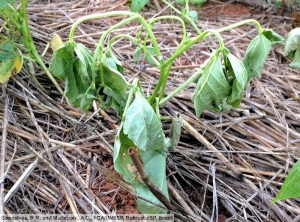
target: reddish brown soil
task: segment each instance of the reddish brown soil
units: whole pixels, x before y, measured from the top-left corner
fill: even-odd
[[[251,14],[251,9],[248,7],[238,4],[230,4],[222,6],[223,5],[217,6],[215,3],[211,2],[212,3],[209,2],[202,6],[199,10],[201,13],[205,12],[205,15],[209,17],[224,15],[226,15],[232,17],[247,16]]]

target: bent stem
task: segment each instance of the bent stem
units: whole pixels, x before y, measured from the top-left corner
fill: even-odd
[[[159,101],[159,106],[161,106],[171,99],[173,97],[179,92],[182,90],[192,82],[196,79],[202,74],[203,70],[201,68],[191,76],[188,80],[183,83],[177,88],[175,90],[168,94],[168,96]]]
[[[36,61],[42,68],[43,69],[50,80],[61,94],[62,95],[64,95],[64,93],[62,89],[57,82],[48,69],[39,55],[36,48],[31,35],[30,32],[29,24],[28,23],[28,19],[26,11],[26,4],[24,0],[22,2],[21,13],[23,17],[23,24],[21,27],[21,32],[24,36],[26,40],[26,46],[29,50],[31,54]]]

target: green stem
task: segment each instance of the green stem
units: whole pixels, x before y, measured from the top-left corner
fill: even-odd
[[[127,110],[129,107],[130,106],[133,95],[136,90],[138,82],[139,82],[139,79],[137,78],[136,77],[133,81],[132,85],[133,85],[131,89],[130,90],[127,100],[124,110],[121,121],[123,122],[125,119],[125,117]]]
[[[191,76],[188,80],[183,83],[177,88],[175,90],[168,94],[168,96],[161,100],[160,99],[159,106],[161,106],[171,99],[173,97],[179,92],[187,86],[202,74],[203,70],[201,68]]]
[[[119,35],[118,35],[112,38],[109,42],[108,48],[110,51],[113,43],[113,42],[120,38],[127,38],[134,42],[138,46],[141,48],[145,47],[135,38],[127,34],[121,34]],[[145,54],[150,57],[151,57],[152,60],[159,66],[160,63],[158,62],[150,52],[147,51],[149,50],[145,50]]]
[[[47,75],[51,81],[55,86],[59,92],[63,95],[64,95],[63,91],[44,63],[39,55],[35,46],[32,38],[30,34],[29,24],[28,23],[28,19],[26,11],[26,1],[22,1],[22,4],[21,13],[23,17],[23,23],[24,21],[22,28],[22,34],[26,39],[26,46],[29,50],[31,54],[39,65],[40,65]]]
[[[171,8],[178,14],[188,21],[196,31],[199,34],[201,34],[201,32],[195,23],[190,17],[189,14],[189,10],[188,1],[186,1],[186,5],[187,5],[186,9],[187,9],[185,13],[183,13],[183,12],[179,10],[168,2],[167,0],[161,0]]]
[[[258,21],[253,19],[246,19],[248,20],[244,20],[240,22],[235,23],[231,25],[215,30],[220,33],[226,31],[230,30],[237,27],[244,25],[248,23],[253,23],[257,26],[258,32],[260,35],[263,31],[263,29]]]

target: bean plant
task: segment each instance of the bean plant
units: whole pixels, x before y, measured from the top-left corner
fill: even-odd
[[[191,99],[194,104],[196,115],[200,116],[204,110],[222,111],[238,107],[243,97],[244,92],[252,78],[260,75],[264,63],[273,45],[282,42],[283,38],[272,30],[263,28],[258,21],[252,19],[244,20],[216,30],[212,29],[200,31],[196,25],[196,20],[191,19],[189,10],[181,11],[180,16],[167,15],[153,18],[146,20],[138,13],[126,11],[115,11],[85,16],[76,21],[71,28],[68,41],[63,43],[56,34],[52,43],[54,51],[50,66],[50,72],[44,65],[37,53],[31,38],[27,18],[25,12],[27,1],[21,0],[22,8],[19,12],[17,7],[13,7],[9,4],[13,0],[8,0],[0,4],[1,14],[7,21],[9,30],[14,25],[27,42],[27,49],[8,38],[1,36],[0,53],[1,60],[0,71],[4,70],[6,74],[2,82],[7,81],[12,73],[20,70],[20,61],[33,59],[21,54],[21,50],[31,54],[41,66],[45,68],[47,74],[60,92],[60,88],[53,76],[65,82],[64,94],[67,98],[69,103],[87,112],[96,100],[102,109],[114,108],[121,118],[121,122],[115,139],[113,160],[115,169],[130,183],[134,186],[139,197],[137,204],[139,212],[162,214],[167,213],[166,208],[160,207],[162,201],[148,185],[150,181],[165,198],[169,200],[166,176],[166,153],[167,149],[176,147],[180,134],[180,117],[174,118],[169,138],[164,134],[159,109],[168,101],[192,82],[197,82]],[[143,57],[151,66],[157,67],[160,71],[158,82],[149,96],[144,93],[139,78],[135,78],[131,83],[123,77],[123,67],[113,50],[114,41],[128,39],[136,46],[133,57],[134,63]],[[173,91],[166,94],[167,82],[174,60],[200,41],[204,41],[207,36],[214,36],[219,46],[213,50],[208,58],[192,75]],[[122,21],[108,28],[102,35],[93,52],[84,45],[74,40],[74,33],[78,25],[90,20],[110,17],[125,17]],[[160,46],[152,30],[155,24],[164,20],[170,20],[177,21],[182,27],[181,40],[177,48],[169,58],[162,55]],[[249,44],[244,57],[240,60],[226,47],[221,35],[224,32],[249,23],[257,29],[257,35]],[[127,25],[132,22],[139,22],[141,26],[136,35],[122,34],[113,36],[113,31]],[[186,31],[186,21],[195,29],[195,37]],[[137,165],[136,160],[141,163],[142,169]],[[13,11],[18,13],[18,17],[14,17]],[[138,160],[133,158],[133,154],[138,157]],[[113,37],[108,40],[108,35]]]

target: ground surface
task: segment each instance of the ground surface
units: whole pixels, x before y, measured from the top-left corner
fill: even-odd
[[[294,199],[280,202],[270,207],[270,201],[278,192],[289,170],[300,156],[299,92],[300,88],[298,72],[288,67],[289,59],[283,57],[283,45],[278,44],[273,48],[264,67],[262,76],[253,80],[247,90],[240,108],[219,114],[207,110],[198,119],[194,114],[191,97],[194,85],[189,86],[167,104],[178,112],[226,158],[237,169],[245,175],[243,182],[215,155],[216,151],[209,149],[198,139],[190,134],[187,129],[183,129],[181,139],[177,149],[168,153],[167,166],[168,183],[174,188],[170,191],[171,201],[178,209],[175,214],[178,221],[224,221],[296,221],[300,212],[300,202]],[[114,110],[100,110],[96,107],[85,115],[82,111],[69,105],[59,94],[41,69],[36,66],[34,74],[45,88],[51,92],[48,96],[40,91],[26,69],[9,81],[7,90],[9,105],[6,166],[12,161],[5,183],[5,193],[11,191],[12,187],[27,168],[32,167],[31,172],[5,204],[5,213],[91,213],[100,210],[105,213],[138,213],[136,206],[136,196],[131,186],[122,182],[122,178],[113,169],[112,150],[114,138],[120,121]],[[28,11],[32,33],[39,51],[43,52],[53,33],[57,33],[67,40],[70,27],[79,17],[89,14],[115,10],[128,10],[127,1],[53,1],[32,1],[28,6]],[[293,9],[277,10],[271,7],[264,9],[238,3],[212,1],[201,8],[193,8],[199,12],[198,26],[201,30],[217,29],[248,18],[253,18],[259,21],[265,28],[270,27],[284,37],[298,22],[293,20],[298,18]],[[216,45],[214,38],[208,38],[206,42],[200,42],[177,60],[169,78],[168,90],[172,91],[192,74],[195,68],[207,58]],[[152,90],[156,83],[159,73],[157,69],[149,67],[142,59],[136,66],[133,62],[134,45],[126,40],[118,42],[114,47],[125,68],[125,78],[130,81],[138,71],[145,91]],[[74,40],[84,43],[92,50],[103,31],[123,18],[112,18],[87,22],[79,27]],[[249,42],[257,33],[252,25],[237,28],[231,31],[222,33],[226,45],[238,58],[242,58]],[[153,28],[166,58],[176,48],[180,39],[180,25],[173,21],[167,21]],[[160,14],[176,14],[161,3],[162,10],[149,4],[142,13],[147,18]],[[114,32],[135,34],[139,27],[136,22]],[[52,51],[49,49],[43,58],[46,64],[50,62]],[[1,102],[0,108],[1,126],[3,122],[4,106]],[[169,133],[170,122],[165,121],[164,125],[165,133]],[[93,201],[97,208],[93,207],[84,196]],[[83,153],[73,149],[75,143]],[[161,109],[162,114],[168,115],[165,109]],[[194,34],[193,28],[188,27],[189,31]],[[42,151],[49,148],[49,154]],[[29,165],[35,161],[35,165]]]

